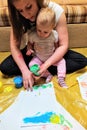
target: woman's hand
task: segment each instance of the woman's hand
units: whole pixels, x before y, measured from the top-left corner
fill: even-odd
[[[33,90],[32,86],[34,85],[34,78],[32,72],[28,71],[30,70],[25,70],[22,75],[23,79],[23,84],[25,89],[29,90],[30,88],[31,92]]]

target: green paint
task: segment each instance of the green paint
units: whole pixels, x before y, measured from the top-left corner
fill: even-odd
[[[35,90],[36,90],[40,87],[44,88],[43,89],[47,88],[47,85],[41,84],[43,85],[37,85],[32,88]]]
[[[52,84],[50,83],[46,84],[37,85],[33,86],[33,89],[36,90],[41,87],[42,88],[44,89],[48,87],[48,88],[52,87]]]
[[[63,115],[59,114],[60,120],[60,124],[64,124],[64,120],[65,120]]]
[[[64,123],[64,125],[66,125],[70,127],[71,128],[73,128],[72,124],[67,120],[65,120]]]
[[[49,84],[44,84],[40,86],[44,89],[48,87],[48,88],[52,87],[52,84],[48,83]]]
[[[38,72],[40,69],[40,67],[36,64],[34,64],[34,65],[30,67],[30,70],[34,75],[39,76]]]
[[[35,90],[36,90],[40,87],[37,85],[32,88]]]
[[[67,120],[65,119],[63,115],[59,114],[60,120],[60,124],[67,126],[68,125],[71,129],[73,127],[71,123]]]
[[[52,84],[47,84],[47,87],[51,88],[52,86]]]
[[[40,86],[44,89],[48,87],[45,85]]]

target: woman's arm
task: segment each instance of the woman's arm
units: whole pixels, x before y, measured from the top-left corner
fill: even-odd
[[[31,90],[32,88],[32,86],[34,82],[32,74],[29,70],[28,67],[27,67],[21,52],[20,49],[21,42],[17,41],[17,40],[14,35],[13,33],[13,29],[11,29],[10,41],[10,45],[11,51],[13,58],[18,66],[21,72],[23,77],[23,81],[24,87],[28,89],[29,86]]]
[[[68,49],[68,33],[67,29],[66,18],[64,13],[61,14],[63,15],[61,15],[56,27],[57,33],[58,31],[58,37],[59,35],[58,40],[58,44],[59,46],[58,47],[50,58],[47,60],[45,62],[41,67],[40,71],[39,72],[40,74],[44,72],[47,68],[60,60],[62,60],[60,59],[64,56]]]

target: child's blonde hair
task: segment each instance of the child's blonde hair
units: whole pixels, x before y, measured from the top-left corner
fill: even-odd
[[[41,8],[41,9],[37,17],[36,23],[38,26],[41,25],[46,26],[44,25],[49,26],[50,26],[54,28],[55,26],[55,13],[51,8],[45,7],[46,8]]]

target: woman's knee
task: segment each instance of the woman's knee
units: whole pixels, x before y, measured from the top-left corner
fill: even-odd
[[[0,65],[0,71],[4,74],[9,76],[17,74],[20,74],[20,71],[18,67],[14,61],[11,55],[9,56],[3,61],[2,62]]]

